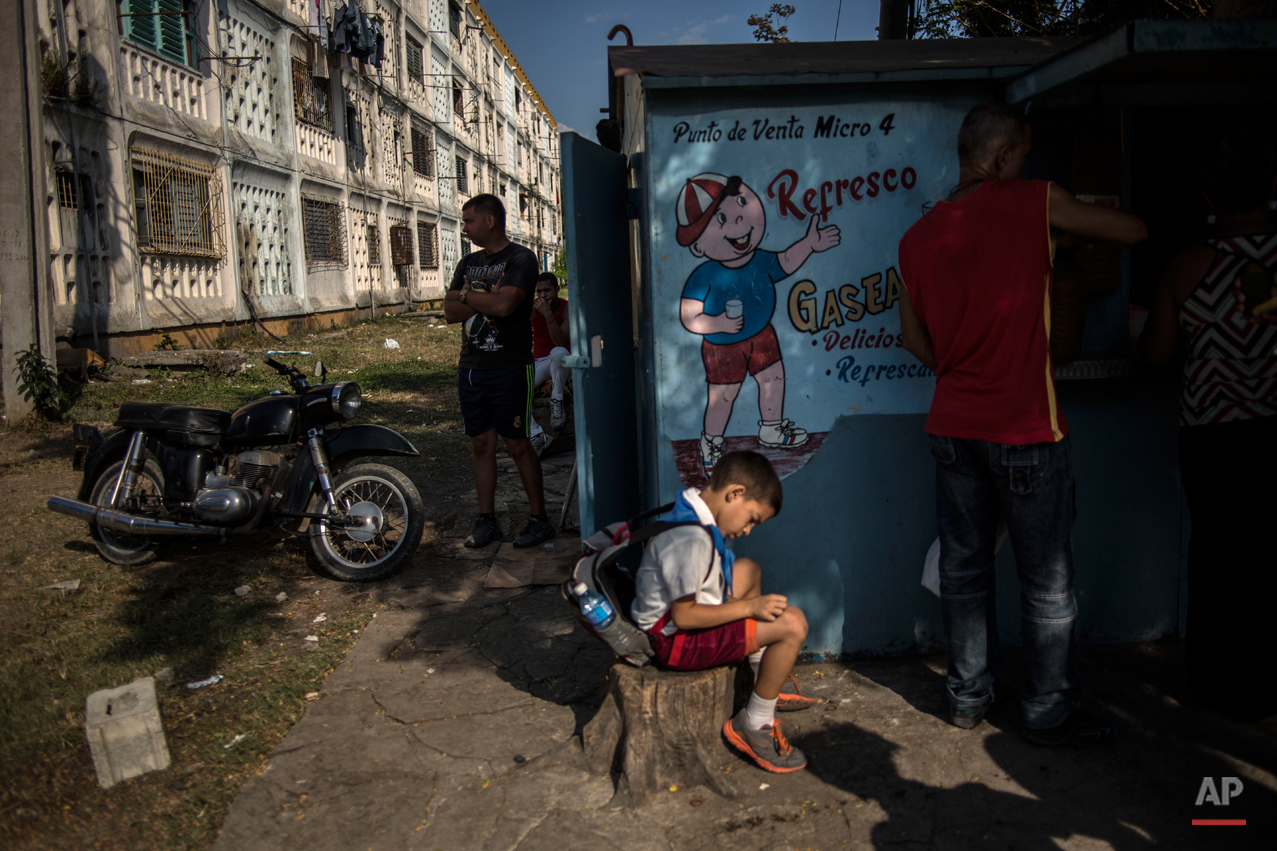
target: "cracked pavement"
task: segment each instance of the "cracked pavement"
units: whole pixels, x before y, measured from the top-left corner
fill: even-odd
[[[802,689],[823,701],[808,711],[783,715],[786,734],[809,755],[809,769],[792,775],[767,774],[722,747],[721,764],[744,792],[730,801],[697,786],[655,795],[640,810],[610,809],[614,781],[588,773],[575,736],[594,714],[611,654],[577,625],[555,587],[483,591],[483,580],[495,550],[464,551],[458,528],[444,533],[414,569],[370,589],[388,608],[372,621],[295,727],[272,753],[266,769],[243,788],[223,824],[217,851],[404,849],[500,851],[680,851],[874,848],[948,850],[1277,848],[1277,718],[1257,725],[1238,723],[1186,703],[1178,642],[1079,648],[1088,699],[1122,723],[1122,737],[1114,747],[1095,751],[1041,749],[1023,742],[1016,733],[1015,708],[999,708],[976,730],[958,730],[946,722],[942,655],[802,664],[796,671]],[[1242,777],[1246,791],[1228,807],[1195,806],[1200,783],[1206,777]],[[1194,827],[1192,818],[1247,818],[1247,827]],[[1007,662],[1014,679],[1016,653]]]

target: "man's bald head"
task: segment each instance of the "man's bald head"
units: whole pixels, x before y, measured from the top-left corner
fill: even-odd
[[[960,162],[972,166],[982,166],[1004,148],[1016,148],[1023,144],[1028,125],[1022,114],[1003,103],[990,102],[976,106],[965,116],[958,135],[958,150]]]

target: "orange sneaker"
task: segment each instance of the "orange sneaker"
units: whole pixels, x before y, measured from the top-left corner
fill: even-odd
[[[775,711],[782,712],[792,712],[806,709],[817,704],[817,699],[802,694],[795,677],[791,674],[781,689]]]
[[[776,719],[770,727],[759,730],[750,730],[744,723],[744,709],[724,724],[723,735],[732,746],[751,758],[763,769],[778,773],[791,773],[805,768],[808,762],[802,751],[790,745],[781,731],[781,722]]]

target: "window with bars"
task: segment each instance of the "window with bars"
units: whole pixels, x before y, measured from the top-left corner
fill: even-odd
[[[197,56],[191,11],[188,0],[117,0],[124,39],[179,63],[193,67],[197,65]]]
[[[460,6],[455,3],[449,3],[449,27],[452,35],[460,40],[461,35],[460,31],[462,19],[462,11]]]
[[[303,196],[302,201],[304,245],[308,271],[343,268],[347,265],[344,220],[341,207],[338,203],[322,198]]]
[[[437,225],[424,222],[418,222],[417,229],[418,246],[420,259],[420,268],[425,269],[437,269],[439,265],[437,242]]]
[[[413,126],[411,130],[412,160],[414,172],[424,177],[433,177],[435,154],[433,140],[433,133],[428,129]]]
[[[464,91],[459,81],[453,80],[453,99],[454,113],[464,120]]]
[[[406,57],[406,67],[408,75],[419,82],[424,82],[423,46],[410,36],[405,39],[407,44]]]
[[[56,173],[57,190],[59,206],[64,209],[77,210],[79,205],[75,176],[72,172],[59,169]]]
[[[376,224],[368,224],[366,227],[366,234],[368,254],[368,263],[370,267],[379,267],[381,263],[380,249],[381,251],[380,237],[380,233]]]
[[[212,166],[149,149],[131,148],[130,153],[133,177],[133,190],[138,246],[139,252],[220,258],[224,255],[220,179]]]
[[[460,156],[455,157],[456,167],[456,173],[457,187],[459,192],[468,192],[468,175],[467,170],[468,164],[466,158]]]
[[[295,115],[298,120],[332,133],[333,129],[333,120],[327,79],[312,77],[308,63],[294,56],[292,62]]]
[[[391,255],[391,261],[393,266],[397,267],[414,264],[415,260],[411,229],[405,224],[391,226],[389,230]]]

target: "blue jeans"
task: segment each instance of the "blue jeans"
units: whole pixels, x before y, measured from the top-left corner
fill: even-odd
[[[1006,524],[1016,561],[1021,590],[1021,630],[1027,678],[1021,690],[1023,724],[1030,729],[1048,729],[1062,724],[1078,705],[1079,679],[1074,648],[1073,628],[1076,617],[1072,534],[1075,518],[1075,487],[1068,440],[1016,446],[975,440],[930,436],[932,454],[937,460],[937,514],[941,546],[940,577],[943,614],[949,649],[947,687],[952,707],[965,710],[991,702],[1001,660],[996,619],[994,557],[999,518]]]

